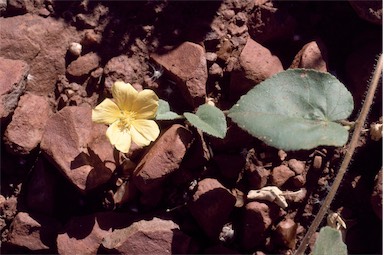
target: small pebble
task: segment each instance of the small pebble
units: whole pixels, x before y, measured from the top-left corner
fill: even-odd
[[[82,45],[78,43],[74,42],[70,43],[69,47],[69,51],[72,55],[77,56],[77,57],[81,55],[82,49]]]
[[[223,71],[222,69],[218,64],[214,63],[209,69],[209,74],[214,76],[216,75],[221,77],[222,75],[223,77]]]
[[[281,161],[284,161],[287,156],[287,153],[285,151],[281,150],[279,150],[278,153],[278,155]]]
[[[322,157],[318,155],[314,157],[313,162],[313,167],[318,170],[319,169],[321,168],[322,164]]]
[[[205,55],[207,61],[210,62],[215,62],[217,59],[217,54],[212,52],[206,52]]]

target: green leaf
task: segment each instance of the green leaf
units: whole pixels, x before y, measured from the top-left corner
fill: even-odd
[[[347,246],[345,244],[342,240],[341,233],[337,230],[328,226],[326,226],[321,229],[314,246],[313,255],[326,255],[333,254],[342,255],[346,255],[348,254],[347,250]]]
[[[352,96],[342,83],[330,74],[307,69],[290,69],[273,76],[257,85],[241,98],[229,111],[229,117],[240,127],[267,144],[280,149],[289,150],[311,149],[320,145],[341,146],[347,142],[349,133],[346,129],[334,121],[345,119],[350,115],[353,109],[353,100]]]
[[[205,104],[200,106],[197,110],[196,114],[186,112],[184,115],[187,120],[193,125],[197,128],[210,135],[220,138],[224,138],[226,134],[227,129],[227,125],[225,116],[223,112],[219,109],[214,106],[209,105]]]
[[[169,104],[167,101],[160,99],[159,98],[159,103],[157,113],[155,119],[158,120],[172,120],[181,118],[183,116],[176,114],[177,113],[171,111],[170,108]]]

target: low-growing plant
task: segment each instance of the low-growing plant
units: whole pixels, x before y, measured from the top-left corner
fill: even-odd
[[[226,115],[241,128],[270,146],[288,151],[312,149],[322,145],[340,147],[347,143],[349,136],[349,126],[342,126],[353,111],[353,99],[351,94],[337,78],[330,74],[308,69],[290,69],[279,73],[260,83],[239,99],[229,111],[223,111],[216,107],[209,104],[204,104],[198,107],[195,113],[185,112],[181,115],[171,111],[170,106],[167,102],[158,98],[153,91],[147,90],[140,92],[135,91],[131,85],[121,82],[116,82],[112,89],[114,100],[106,99],[93,110],[92,118],[96,122],[110,125],[106,134],[112,144],[123,153],[127,153],[131,144],[131,140],[140,145],[144,146],[155,140],[160,133],[156,124],[153,120],[161,121],[168,120],[185,119],[193,126],[211,136],[219,138],[225,138],[227,129]],[[300,255],[304,253],[310,238],[317,229],[328,210],[349,164],[371,105],[375,91],[379,82],[382,66],[382,60],[380,56],[365,102],[354,127],[354,131],[346,154],[332,187],[323,204],[297,250],[295,254]],[[328,228],[323,228],[314,249],[314,254],[347,254],[346,248],[339,236],[335,242],[333,236],[340,234]],[[336,242],[334,246],[329,243]],[[277,195],[269,199],[275,199]]]

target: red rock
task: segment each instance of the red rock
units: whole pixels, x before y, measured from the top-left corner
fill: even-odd
[[[247,164],[245,171],[247,177],[247,181],[249,185],[249,189],[253,190],[257,190],[262,188],[267,185],[269,174],[270,176],[270,171],[266,170],[265,168],[261,166],[257,166],[253,164]]]
[[[25,94],[20,98],[18,106],[15,111],[11,122],[8,126],[5,132],[4,137],[7,148],[11,153],[18,154],[29,154],[32,150],[38,146],[41,140],[45,127],[50,115],[52,114],[52,110],[46,98],[44,97],[31,94]]]
[[[71,218],[64,228],[57,237],[57,248],[59,254],[66,254],[70,255],[74,254],[91,255],[97,254],[97,252],[104,238],[110,234],[114,228],[120,228],[132,222],[132,218],[127,215],[108,212],[103,212],[90,215],[75,217]]]
[[[71,62],[67,68],[67,73],[72,76],[75,77],[82,77],[89,74],[94,70],[99,67],[100,59],[100,58],[96,53],[92,52],[88,53],[88,54],[81,56],[72,62]]]
[[[222,77],[223,75],[223,69],[216,63],[214,63],[209,69],[209,74],[213,76],[217,76]]]
[[[15,216],[17,212],[17,206],[18,202],[16,197],[11,197],[7,199],[0,204],[0,212],[1,218],[11,221]]]
[[[6,11],[7,7],[7,1],[3,0],[1,1],[0,2],[0,16],[3,16]]]
[[[109,180],[116,167],[115,160],[113,154],[114,148],[109,142],[105,134],[107,126],[93,123],[91,119],[91,108],[83,107],[69,106],[56,113],[48,120],[44,134],[41,143],[41,148],[45,155],[80,191],[85,192],[97,187]]]
[[[327,51],[324,44],[319,41],[312,41],[303,46],[303,48],[298,52],[293,61],[290,68],[301,68],[314,69],[321,72],[328,72],[328,62]]]
[[[19,60],[13,60],[0,57],[0,65],[2,68],[0,71],[0,119],[6,118],[9,114],[13,112],[16,107],[18,103],[19,98],[23,93],[25,89],[26,85],[26,79],[29,71],[29,67],[27,63],[23,61]]]
[[[322,157],[318,155],[316,155],[315,157],[314,155],[313,162],[313,168],[317,170],[321,169],[322,165]]]
[[[375,183],[371,197],[371,203],[373,210],[378,217],[378,218],[382,219],[382,214],[383,192],[382,176],[383,174],[381,169],[376,176],[375,181]]]
[[[76,41],[80,40],[79,32],[73,27],[65,23],[58,19],[49,17],[45,18],[35,15],[28,14],[0,19],[0,56],[11,59],[25,60],[31,67],[27,84],[26,90],[40,95],[54,92],[58,74],[65,74],[65,58],[68,46],[70,42]]]
[[[193,200],[187,205],[192,215],[209,238],[213,240],[217,240],[224,224],[226,224],[229,220],[229,216],[236,202],[236,198],[220,183],[215,179],[207,178],[198,182],[198,187],[193,196]]]
[[[105,79],[105,87],[110,90],[114,82],[118,80],[121,80],[128,83],[132,84],[136,83],[141,84],[143,83],[142,73],[141,75],[143,64],[139,60],[135,58],[131,58],[125,55],[120,55],[109,60],[104,69]]]
[[[8,237],[8,242],[13,245],[26,248],[33,251],[53,251],[55,247],[55,241],[59,227],[60,227],[60,223],[54,219],[46,216],[38,215],[31,215],[27,213],[23,212],[19,212],[14,219],[10,227],[10,231]]]
[[[304,186],[306,182],[306,177],[305,177],[302,175],[296,175],[298,176],[294,176],[292,179],[292,181],[293,185],[297,188],[300,188]]]
[[[276,230],[273,233],[272,241],[274,245],[286,248],[293,249],[295,248],[296,242],[296,233],[298,226],[292,219],[286,219],[282,221],[276,226]]]
[[[286,183],[291,177],[295,176],[295,171],[294,173],[291,169],[284,165],[280,165],[280,166],[273,168],[271,175],[271,179],[272,185],[276,185],[274,186],[280,187]]]
[[[162,55],[154,54],[150,56],[160,65],[175,78],[177,84],[185,99],[192,107],[197,107],[205,102],[206,92],[206,83],[208,76],[207,68],[204,49],[199,45],[189,42],[185,42],[172,51]],[[188,55],[188,58],[184,57]]]
[[[238,99],[239,97],[247,92],[253,87],[257,84],[277,73],[283,71],[283,66],[279,59],[271,53],[268,49],[264,47],[260,44],[253,40],[249,38],[247,42],[240,55],[239,59],[240,69],[232,72],[231,76],[230,87],[230,95],[232,100]]]
[[[249,251],[253,250],[257,247],[265,243],[266,236],[266,232],[277,218],[279,213],[279,207],[273,204],[269,204],[270,206],[264,203],[254,201],[249,203],[245,207],[245,211],[243,219],[243,223],[241,231],[241,239],[240,243],[243,249]]]
[[[291,159],[288,161],[288,165],[290,169],[294,171],[297,175],[302,174],[305,170],[305,162],[297,160],[298,159]]]
[[[193,137],[191,132],[179,124],[175,124],[163,133],[156,141],[150,149],[141,160],[134,171],[134,174],[132,178],[133,182],[141,192],[146,193],[146,197],[150,198],[152,193],[154,197],[158,197],[153,202],[152,206],[157,203],[159,198],[156,194],[162,186],[165,180],[174,172],[179,169],[180,164],[192,141]]]
[[[360,18],[362,19],[378,25],[382,25],[382,2],[380,1],[356,1],[350,0],[348,1]]]
[[[142,220],[134,223],[127,228],[117,229],[105,237],[102,243],[104,247],[111,250],[115,253],[124,254],[188,254],[189,248],[191,242],[191,238],[179,230],[179,226],[170,220],[163,220],[158,218],[154,218],[150,220]]]

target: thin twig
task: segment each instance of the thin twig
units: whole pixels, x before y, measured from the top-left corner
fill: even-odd
[[[339,170],[334,182],[319,211],[295,253],[295,255],[302,255],[305,251],[311,237],[314,234],[328,210],[332,201],[333,200],[343,178],[352,157],[357,146],[360,136],[361,131],[365,122],[373,101],[374,95],[379,83],[383,66],[382,55],[380,55],[371,81],[368,90],[365,100],[360,113],[357,119],[355,124],[355,128],[350,142],[342,163]]]

